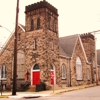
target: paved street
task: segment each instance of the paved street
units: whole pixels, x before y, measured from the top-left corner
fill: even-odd
[[[97,87],[93,87],[80,90],[74,91],[63,93],[56,95],[55,95],[51,97],[44,97],[36,99],[38,100],[100,100],[100,86],[95,86]],[[34,100],[36,100],[35,98]]]
[[[2,98],[2,100],[100,100],[100,86],[94,86],[96,87],[92,87],[79,90],[72,91],[58,94],[51,96],[44,97],[34,98]]]

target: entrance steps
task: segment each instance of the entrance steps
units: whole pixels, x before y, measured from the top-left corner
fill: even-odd
[[[34,86],[29,86],[29,88],[25,91],[30,92],[35,92],[36,91],[36,87]]]
[[[50,88],[50,90],[54,90],[52,89],[57,90],[62,88],[57,85],[51,85]]]
[[[62,87],[61,87],[57,85],[50,85],[49,91],[50,90],[54,90],[52,89],[56,90],[68,87],[65,85],[67,84],[62,84]],[[36,86],[29,86],[29,89],[25,90],[28,92],[36,92]]]

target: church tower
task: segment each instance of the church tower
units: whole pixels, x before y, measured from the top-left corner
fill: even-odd
[[[51,85],[55,84],[60,86],[60,74],[59,49],[59,42],[58,25],[58,14],[57,9],[45,0],[39,2],[26,6],[25,11],[26,17],[25,21],[26,31],[26,41],[25,43],[26,47],[25,51],[26,55],[26,68],[30,73],[30,77],[31,85],[35,85],[39,82],[41,81],[43,82],[47,82]],[[38,82],[37,83],[35,77],[35,73],[34,73],[36,70],[40,72],[36,77],[38,78]]]

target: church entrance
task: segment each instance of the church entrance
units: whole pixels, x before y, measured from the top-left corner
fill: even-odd
[[[38,64],[37,64],[32,68],[31,75],[31,85],[35,85],[40,84],[40,70]]]

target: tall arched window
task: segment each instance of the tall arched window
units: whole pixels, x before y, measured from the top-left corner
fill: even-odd
[[[4,79],[6,78],[6,67],[4,63],[1,68],[1,78]]]
[[[20,50],[19,50],[17,54],[17,73],[18,77],[16,78],[24,78],[25,66],[25,56],[24,51]]]
[[[33,44],[33,49],[36,50],[37,48],[37,41],[38,40],[34,39]]]
[[[64,63],[62,66],[62,79],[66,79],[66,67]]]
[[[31,23],[31,30],[34,30],[34,20],[32,18]]]
[[[82,65],[81,60],[78,56],[76,59],[76,73],[77,77],[76,75],[77,79],[78,80],[82,80],[83,79],[82,74]]]
[[[56,19],[54,19],[53,26],[53,31],[56,32]]]
[[[93,61],[93,68],[96,68],[95,63],[95,61]]]
[[[87,69],[87,79],[89,82],[90,78],[90,71],[91,70]]]
[[[41,28],[40,27],[40,18],[38,18],[37,21],[37,29]]]

